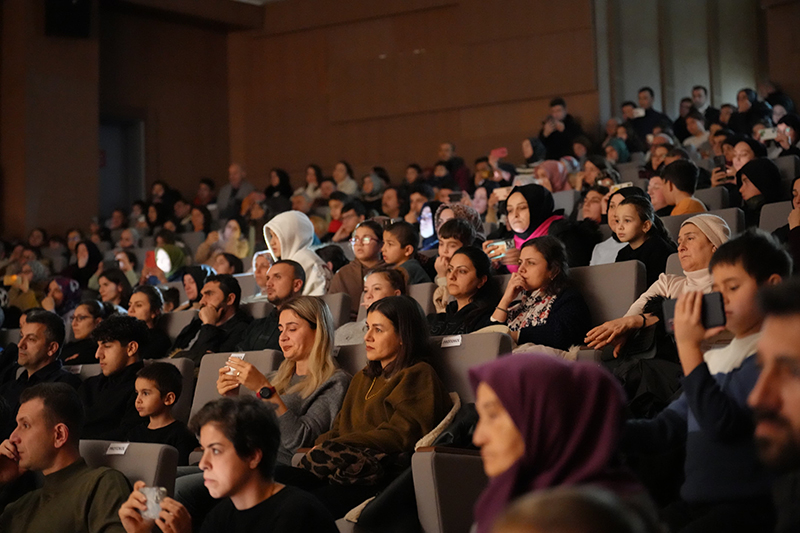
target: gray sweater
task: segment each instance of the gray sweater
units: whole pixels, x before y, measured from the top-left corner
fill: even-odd
[[[337,370],[331,377],[306,398],[302,398],[299,393],[284,394],[280,396],[288,411],[278,418],[281,434],[281,446],[278,453],[278,463],[290,465],[292,457],[298,448],[313,446],[314,442],[318,436],[330,430],[334,420],[340,409],[350,381],[350,376],[342,370]],[[290,383],[290,387],[304,379],[302,376],[294,375]]]

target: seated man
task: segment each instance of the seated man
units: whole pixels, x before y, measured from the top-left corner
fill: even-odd
[[[771,498],[771,476],[758,462],[753,444],[753,418],[746,401],[759,376],[755,355],[763,318],[756,297],[759,287],[778,283],[791,272],[791,258],[772,237],[762,232],[750,231],[718,247],[709,265],[713,280],[713,289],[723,294],[726,328],[735,338],[727,347],[701,352],[702,342],[723,328],[704,329],[701,317],[703,298],[701,292],[684,292],[677,300],[674,322],[675,341],[685,377],[683,394],[652,420],[628,420],[621,448],[628,453],[661,453],[685,445],[686,457],[684,465],[685,479],[680,492],[680,498],[662,510],[662,518],[673,531],[770,531],[774,513]]]
[[[11,412],[8,420],[0,420],[2,424],[0,438],[7,438],[14,429],[14,417],[19,407],[20,397],[24,390],[39,383],[50,382],[64,382],[76,389],[81,385],[80,378],[62,369],[62,363],[58,357],[65,338],[65,328],[63,320],[54,313],[39,309],[27,311],[21,318],[21,338],[18,344],[17,362],[24,370],[17,378],[0,386],[0,396],[6,401]]]
[[[665,166],[662,172],[663,185],[662,192],[667,203],[674,206],[670,214],[670,216],[702,213],[707,211],[705,205],[692,196],[696,189],[699,175],[697,166],[692,161],[678,160]]]
[[[124,531],[116,512],[130,493],[129,482],[120,472],[104,467],[90,468],[80,456],[79,445],[84,414],[80,399],[73,388],[63,383],[41,383],[26,390],[22,393],[16,428],[9,439],[0,444],[0,486],[17,479],[25,470],[44,474],[44,485],[8,505],[0,516],[0,530],[5,533],[78,531],[111,533]]]
[[[214,499],[224,499],[210,511],[199,530],[203,533],[224,531],[234,533],[260,531],[275,533],[309,532],[334,533],[338,531],[330,514],[316,498],[299,489],[274,482],[274,472],[280,440],[279,428],[275,413],[259,400],[251,397],[235,398],[223,398],[206,404],[191,420],[190,429],[199,436],[204,452],[199,465],[209,492]],[[145,483],[139,480],[134,487],[134,491],[118,511],[126,531],[130,533],[150,533],[154,524],[142,518],[140,512],[147,508],[145,496],[140,492]],[[162,500],[158,524],[162,530],[177,533],[192,533],[192,518],[182,504],[171,498]]]
[[[135,288],[129,301],[128,316],[132,316],[144,322],[148,329],[148,336],[144,346],[140,346],[139,353],[141,359],[155,359],[167,357],[171,344],[171,340],[165,332],[155,326],[163,312],[164,302],[162,293],[158,288],[148,285],[142,285]]]
[[[269,349],[280,350],[279,341],[278,320],[279,316],[278,309],[282,304],[293,297],[302,295],[303,288],[305,283],[305,271],[299,263],[291,260],[279,260],[267,271],[265,288],[268,300],[274,307],[266,317],[254,320],[248,325],[235,348],[235,351],[249,351]]]
[[[235,351],[236,346],[252,318],[239,309],[241,290],[237,280],[231,275],[213,275],[208,277],[201,291],[200,310],[196,318],[180,332],[173,346],[173,357],[185,357],[193,360],[197,369],[202,358],[207,353],[228,352]]]
[[[91,335],[98,345],[96,354],[102,373],[85,380],[78,391],[84,406],[85,414],[85,422],[82,437],[89,439],[121,440],[135,426],[142,423],[135,407],[136,392],[135,388],[136,374],[144,365],[140,361],[139,348],[147,341],[148,331],[144,322],[133,317],[115,315],[101,322]]]
[[[268,251],[262,251],[256,253],[253,257],[253,274],[256,285],[259,292],[257,294],[242,298],[242,304],[269,300],[266,287],[267,281],[267,273],[269,270],[272,262]]]

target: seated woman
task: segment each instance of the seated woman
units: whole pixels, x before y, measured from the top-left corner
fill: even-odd
[[[128,314],[144,322],[148,328],[148,337],[145,345],[139,347],[139,360],[150,359],[159,359],[167,357],[172,342],[167,334],[156,326],[157,323],[164,311],[164,297],[158,288],[148,285],[142,285],[134,289],[129,301]]]
[[[786,245],[793,259],[795,273],[800,269],[800,175],[793,180],[791,189],[792,201],[792,210],[789,215],[787,224],[777,229],[772,233],[782,244]]]
[[[61,275],[78,281],[81,288],[87,288],[90,279],[97,271],[99,266],[103,260],[103,255],[91,240],[83,240],[78,243],[75,248],[76,262],[68,266]]]
[[[611,237],[595,245],[591,256],[590,265],[595,265],[606,264],[615,262],[618,252],[628,244],[620,242],[615,232],[616,228],[616,211],[619,204],[625,199],[631,196],[639,196],[643,198],[647,198],[645,191],[638,187],[633,186],[620,189],[603,198],[603,202],[607,202],[604,215],[606,217],[607,223],[612,232]]]
[[[761,208],[766,204],[781,201],[784,195],[782,189],[781,177],[779,169],[773,161],[764,157],[751,160],[747,163],[737,172],[736,177],[739,192],[742,196],[746,227],[757,227],[760,219]]]
[[[447,289],[453,300],[447,304],[445,312],[429,315],[428,319],[432,335],[454,335],[467,334],[490,325],[492,313],[501,297],[501,289],[491,273],[491,262],[481,249],[471,246],[466,246],[457,250],[451,257],[447,271]]]
[[[322,260],[311,248],[315,238],[314,225],[307,216],[297,211],[287,211],[279,214],[273,218],[264,226],[263,231],[264,238],[271,256],[275,262],[279,259],[292,260],[302,265],[306,275],[306,281],[303,291],[303,295],[316,296],[321,296],[327,293],[332,275]]]
[[[229,359],[226,367],[220,367],[217,388],[220,395],[238,395],[241,386],[258,394],[262,400],[275,406],[281,433],[281,444],[278,454],[278,462],[289,465],[293,455],[298,448],[311,446],[319,435],[329,430],[341,406],[350,381],[349,375],[337,368],[332,357],[333,319],[327,305],[319,298],[300,296],[287,302],[280,307],[279,316],[280,346],[285,358],[277,372],[266,377],[247,361],[234,358]]]
[[[41,306],[45,309],[56,313],[66,321],[70,318],[71,314],[80,302],[80,296],[81,292],[80,287],[77,281],[64,277],[59,276],[52,278],[47,288],[47,295],[41,302]]]
[[[521,495],[561,485],[575,486],[592,485],[610,490],[625,500],[646,506],[648,498],[633,476],[621,467],[617,451],[624,417],[624,397],[621,388],[610,374],[595,364],[566,362],[546,355],[532,354],[513,354],[469,370],[469,378],[476,395],[476,406],[479,418],[473,437],[474,444],[480,448],[485,472],[490,481],[475,505],[474,514],[478,533],[488,533],[507,505]],[[574,391],[581,391],[581,401],[570,401]]]
[[[98,300],[85,300],[78,305],[72,316],[72,340],[64,345],[61,351],[60,357],[65,364],[93,364],[97,362],[95,355],[97,351],[97,343],[91,337],[92,332],[107,316],[106,308]]]
[[[403,269],[384,265],[369,271],[364,279],[364,290],[361,306],[368,310],[372,303],[388,296],[398,296],[406,294],[407,282],[407,275]],[[359,321],[349,322],[340,326],[335,332],[335,346],[362,344],[366,327],[366,318]]]
[[[242,303],[248,303],[262,301],[268,301],[266,288],[267,282],[267,273],[272,264],[271,258],[266,250],[255,253],[252,260],[252,270],[256,285],[256,293],[253,295],[242,295]]]
[[[442,204],[437,201],[431,201],[425,203],[420,211],[419,226],[422,243],[420,247],[420,251],[424,250],[428,250],[438,246],[438,236],[434,220],[434,216],[438,209]]]
[[[197,435],[204,452],[199,465],[203,472],[204,482],[213,498],[222,500],[199,526],[197,516],[173,498],[161,500],[158,529],[175,533],[191,533],[194,527],[202,533],[223,531],[238,532],[262,530],[277,533],[301,531],[334,533],[338,531],[331,516],[317,500],[302,491],[274,482],[274,471],[280,432],[274,413],[255,398],[222,398],[206,404],[190,421],[190,429]],[[146,496],[140,490],[147,485],[142,481],[137,481],[129,498],[120,508],[119,515],[123,526],[128,533],[148,533],[154,530],[154,522],[143,518],[141,513],[148,509]]]
[[[238,218],[233,217],[227,221],[223,232],[211,231],[208,235],[205,241],[199,245],[195,255],[195,262],[203,263],[213,267],[213,260],[217,254],[225,252],[230,253],[241,259],[247,256],[250,250],[249,244],[243,234],[242,225]]]
[[[566,190],[572,190],[569,180],[569,170],[565,164],[560,161],[552,160],[546,160],[536,166],[535,174],[538,179],[540,184],[552,192],[558,192]]]
[[[33,308],[40,307],[40,303],[45,297],[45,291],[47,288],[47,281],[48,275],[46,267],[39,261],[35,260],[29,260],[24,263],[15,281],[8,292],[8,305],[17,308],[22,312],[26,311]]]
[[[104,270],[99,277],[99,291],[102,302],[112,304],[121,310],[123,314],[127,312],[130,297],[132,293],[132,289],[127,277],[119,268]]]
[[[688,291],[711,292],[712,280],[708,268],[712,255],[719,247],[730,239],[731,232],[726,222],[721,218],[712,214],[698,214],[684,221],[681,226],[678,239],[678,256],[684,276],[662,273],[654,283],[633,303],[624,317],[607,322],[592,329],[585,338],[585,342],[590,348],[601,349],[611,343],[614,347],[614,353],[618,356],[625,341],[630,333],[644,327],[654,324],[660,320],[657,315],[645,310],[647,303],[655,298],[673,299]]]
[[[375,494],[389,483],[394,473],[408,466],[408,453],[413,451],[415,443],[434,428],[452,408],[452,401],[434,369],[423,360],[429,349],[428,327],[421,308],[417,302],[406,296],[391,296],[375,302],[369,308],[367,318],[368,329],[364,338],[368,364],[354,376],[332,429],[318,438],[315,447],[301,460],[301,468],[278,468],[275,480],[299,486],[313,493],[329,508],[335,518],[341,517],[350,509]],[[354,458],[360,463],[360,469],[351,467]],[[397,468],[387,467],[390,462]]]
[[[383,264],[381,253],[383,229],[380,224],[372,220],[368,220],[358,224],[350,241],[355,257],[355,259],[343,267],[334,275],[330,285],[329,294],[344,292],[350,295],[350,321],[355,320],[358,314],[359,303],[364,289],[364,279],[367,272]]]
[[[142,270],[138,284],[144,284],[157,285],[180,280],[183,275],[186,259],[186,255],[183,248],[175,244],[163,243],[157,245],[155,252],[155,266],[145,266]]]
[[[213,219],[209,210],[204,206],[193,206],[191,212],[191,221],[193,232],[202,232],[205,236],[210,232]]]
[[[652,285],[665,270],[668,257],[677,250],[659,217],[655,213],[652,205],[647,199],[636,196],[632,196],[622,201],[618,206],[615,214],[617,223],[615,232],[620,241],[628,244],[617,255],[616,262],[639,260],[645,265],[647,285]]]
[[[200,308],[201,292],[207,277],[217,274],[212,268],[206,265],[197,265],[185,267],[182,279],[185,292],[188,300],[174,310],[180,311]]]
[[[571,346],[581,344],[591,324],[590,311],[580,292],[571,286],[567,261],[567,253],[563,243],[553,236],[533,238],[524,244],[520,253],[519,270],[512,275],[505,292],[491,317],[494,322],[505,323],[511,331],[510,335],[519,344],[532,343],[567,351]]]

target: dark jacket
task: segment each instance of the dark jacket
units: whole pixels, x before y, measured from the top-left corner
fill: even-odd
[[[546,159],[559,159],[565,156],[573,155],[572,144],[575,138],[583,134],[581,127],[571,115],[567,114],[564,120],[564,131],[554,130],[549,136],[545,137],[543,127],[540,131],[539,138],[546,148]]]
[[[677,252],[677,248],[674,243],[666,241],[660,237],[654,235],[647,239],[638,249],[634,250],[628,245],[618,252],[616,262],[621,262],[631,260],[639,260],[645,265],[646,271],[646,286],[649,287],[658,280],[659,275],[665,272],[667,260],[670,255]]]
[[[78,391],[85,409],[85,422],[81,437],[87,439],[114,440],[122,440],[132,428],[144,422],[135,409],[136,394],[135,389],[136,374],[144,366],[142,362],[136,362],[109,376],[102,374],[88,378],[82,384]]]
[[[144,346],[140,347],[139,353],[141,359],[158,359],[168,357],[172,343],[172,342],[168,335],[158,328],[150,328],[148,331],[148,338]]]
[[[671,125],[672,123],[668,116],[653,109],[651,107],[645,111],[645,116],[638,118],[634,118],[631,122],[633,128],[638,137],[643,140],[652,132],[655,127],[663,122],[667,123]]]
[[[447,335],[455,335],[468,334],[487,326],[491,325],[491,318],[494,308],[487,309],[483,312],[479,311],[478,306],[474,303],[469,303],[459,311],[457,301],[452,301],[447,304],[445,313],[433,313],[428,316],[428,321],[430,325],[430,331],[432,336]]]
[[[252,321],[252,317],[238,309],[234,315],[226,322],[220,326],[208,324],[203,324],[200,318],[196,318],[180,332],[173,346],[173,352],[179,349],[179,353],[173,353],[173,357],[185,357],[193,360],[196,367],[199,367],[202,357],[207,353],[230,352],[235,351],[237,345],[248,325]]]
[[[244,331],[235,347],[235,351],[252,351],[269,349],[280,350],[279,342],[278,341],[280,334],[278,327],[279,314],[277,308],[273,308],[271,312],[265,317],[253,320]]]
[[[541,325],[522,328],[519,332],[518,344],[533,343],[562,350],[569,350],[571,346],[582,344],[591,326],[591,319],[590,310],[579,290],[572,288],[565,288],[558,295],[552,305],[547,321]]]

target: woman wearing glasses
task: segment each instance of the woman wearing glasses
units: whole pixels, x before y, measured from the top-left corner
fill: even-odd
[[[106,309],[101,302],[94,300],[85,300],[77,306],[72,316],[71,322],[73,335],[71,340],[62,347],[61,357],[65,364],[92,364],[97,362],[95,356],[97,349],[97,343],[91,339],[91,335],[94,330],[106,316]]]
[[[356,259],[340,269],[333,278],[329,292],[330,294],[343,292],[349,294],[351,299],[351,321],[355,320],[358,313],[361,295],[364,289],[364,278],[369,271],[383,264],[381,253],[382,242],[381,238],[383,231],[381,225],[371,219],[357,225],[350,242]]]

